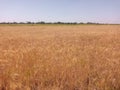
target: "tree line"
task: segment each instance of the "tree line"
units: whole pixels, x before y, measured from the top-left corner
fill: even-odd
[[[81,22],[80,23],[76,22],[43,22],[45,21],[38,22],[34,22],[28,21],[26,22],[0,22],[0,24],[102,24],[104,23],[99,23],[89,22],[85,23]]]

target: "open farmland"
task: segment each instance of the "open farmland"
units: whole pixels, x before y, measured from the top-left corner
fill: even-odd
[[[5,25],[0,25],[0,90],[120,90],[120,25],[32,25],[34,26],[28,25],[15,25],[11,26]]]

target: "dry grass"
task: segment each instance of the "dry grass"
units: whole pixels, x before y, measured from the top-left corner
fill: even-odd
[[[0,90],[120,90],[120,25],[98,25],[72,26],[59,25],[57,26],[52,25],[50,26],[45,25],[41,26],[0,26]]]

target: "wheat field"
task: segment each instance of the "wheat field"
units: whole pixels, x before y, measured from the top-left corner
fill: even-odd
[[[14,26],[6,25],[0,25],[0,90],[120,90],[120,25],[32,25],[12,25]]]

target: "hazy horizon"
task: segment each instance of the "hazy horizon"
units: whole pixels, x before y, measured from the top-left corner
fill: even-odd
[[[107,23],[120,24],[120,14],[119,10],[120,6],[120,1],[116,0],[98,0],[100,1],[94,0],[62,0],[58,1],[54,0],[18,0],[1,0],[0,3],[0,12],[1,10],[0,18],[0,22],[24,22],[29,21],[36,22],[40,21],[51,22],[59,22],[57,21],[64,22],[84,22],[84,23],[88,22],[103,23]]]

